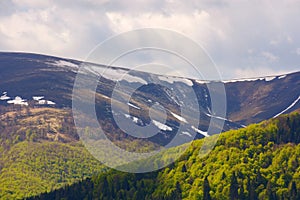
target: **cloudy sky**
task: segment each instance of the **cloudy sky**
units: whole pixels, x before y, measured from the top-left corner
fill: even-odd
[[[124,1],[110,0],[75,0],[71,1],[63,0],[0,0],[0,51],[13,51],[32,52],[84,60],[91,50],[98,44],[110,37],[123,32],[141,28],[162,28],[176,31],[183,34],[197,42],[206,50],[217,66],[224,79],[239,77],[249,77],[299,71],[300,67],[300,28],[299,24],[300,14],[300,1],[287,0],[283,1],[259,0],[248,1],[226,0],[192,0],[188,1],[170,0],[142,0],[138,1],[128,0]]]

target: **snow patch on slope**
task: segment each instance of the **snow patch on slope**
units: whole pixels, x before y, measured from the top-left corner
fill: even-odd
[[[159,80],[167,82],[173,84],[175,82],[181,82],[189,86],[193,86],[193,82],[191,80],[184,78],[172,77],[162,76],[158,76],[158,78]]]
[[[187,120],[184,118],[172,112],[170,112],[175,118],[182,122],[187,123]]]
[[[202,84],[206,84],[211,83],[211,81],[203,80],[196,80],[197,83]]]
[[[300,95],[294,102],[285,109],[279,113],[274,116],[273,118],[275,118],[284,113],[290,109],[300,100]]]
[[[46,100],[45,101],[44,96],[33,96],[33,98],[32,96],[33,100],[37,101],[38,104],[43,105],[55,105],[56,103],[52,101],[48,100]]]
[[[44,98],[44,96],[33,96],[33,98],[32,96],[33,100],[38,101]]]
[[[0,98],[0,100],[6,100],[11,99],[9,98],[11,97],[7,96],[7,92],[3,92],[3,94]]]
[[[56,61],[55,62],[50,64],[61,67],[67,67],[76,68],[77,70],[78,66],[78,65],[75,64],[67,61],[62,60]]]
[[[136,83],[147,84],[147,82],[143,79],[139,77],[128,74],[128,71],[120,69],[109,68],[101,67],[93,65],[89,65],[87,68],[87,70],[97,75],[116,82],[118,81],[122,81],[122,80],[126,81],[130,83]]]
[[[193,126],[191,126],[192,129],[198,133],[201,134],[206,137],[209,137],[211,135],[208,135],[208,133],[204,131],[202,131]]]
[[[279,76],[278,79],[282,79],[286,77],[288,75],[281,75],[283,76]]]
[[[28,102],[25,101],[27,100],[20,98],[22,97],[16,96],[15,99],[7,101],[8,104],[21,105],[23,105],[28,106]]]
[[[192,137],[192,135],[188,132],[185,131],[181,132],[181,135],[186,135],[190,137]]]
[[[243,82],[255,81],[260,80],[265,80],[265,77],[261,77],[263,78],[250,78],[246,79],[248,78],[242,79],[234,79],[225,81],[221,81],[224,83],[228,83]]]
[[[129,102],[128,101],[127,105],[136,109],[140,110],[141,108]]]
[[[139,121],[142,121],[138,118],[127,114],[124,114],[125,117],[129,119],[132,119],[133,122],[137,124],[138,124]]]
[[[13,99],[7,95],[7,92],[3,92],[3,94],[0,98],[1,101],[7,100],[6,102],[9,104],[19,105],[23,105],[27,106],[29,105],[26,99],[23,99],[23,98],[19,96],[15,96],[15,98]],[[55,105],[56,103],[52,101],[44,99],[44,96],[33,96],[32,98],[35,102],[36,100],[36,104],[43,105]],[[10,99],[12,100],[9,100]]]
[[[207,113],[204,113],[209,117],[214,118],[226,121],[228,121],[233,122],[231,120],[221,117],[212,115]]]
[[[269,76],[265,77],[249,78],[236,79],[221,81],[224,83],[230,83],[239,82],[252,81],[265,80],[267,82],[274,80],[277,78],[277,79],[281,79],[286,77],[288,75],[284,74],[286,75],[276,76]]]
[[[46,100],[40,100],[39,99],[38,104],[43,105],[54,105],[56,104],[52,101]]]
[[[162,123],[155,120],[152,120],[153,124],[159,128],[160,130],[167,131],[171,131],[174,130],[170,127],[164,124],[162,124]]]
[[[278,77],[275,76],[271,77],[266,77],[265,80],[266,81],[268,82],[273,80],[277,78]]]

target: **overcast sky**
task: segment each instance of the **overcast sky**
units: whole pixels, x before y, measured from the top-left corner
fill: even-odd
[[[172,30],[182,33],[203,46],[216,64],[224,79],[240,77],[249,77],[276,74],[300,70],[300,1],[273,1],[255,0],[251,1],[235,0],[192,0],[188,1],[164,0],[144,0],[136,1],[128,0],[124,1],[110,0],[23,0],[0,0],[0,51],[15,51],[32,52],[84,60],[90,51],[99,43],[112,36],[122,32],[140,28],[163,28]]]

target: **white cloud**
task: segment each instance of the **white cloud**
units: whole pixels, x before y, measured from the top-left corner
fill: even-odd
[[[293,38],[292,37],[288,35],[286,38],[287,42],[291,44],[293,43]]]
[[[300,48],[297,48],[296,50],[296,54],[299,55],[300,55]]]
[[[36,0],[12,0],[13,3],[17,6],[23,8],[43,8],[51,6],[51,2],[48,0],[42,0],[44,1]]]
[[[273,39],[275,40],[271,40],[270,43],[270,44],[275,46],[279,44],[280,43],[279,40]]]
[[[236,69],[234,72],[233,77],[236,78],[241,78],[258,77],[271,76],[276,75],[280,75],[285,74],[289,71],[282,70],[278,70],[270,68],[264,67],[260,67],[258,68],[250,68],[242,69],[244,68]]]
[[[297,21],[300,11],[300,1],[293,1],[275,2],[254,0],[245,2],[226,0],[217,1],[207,0],[200,1],[194,0],[187,2],[176,0],[145,0],[141,1],[93,0],[75,0],[71,2],[64,0],[17,0],[7,1],[0,1],[0,47],[2,51],[19,51],[34,52],[78,59],[84,59],[95,46],[112,35],[138,28],[155,27],[170,29],[184,34],[204,46],[225,77],[230,78],[239,68],[256,69],[258,76],[260,67],[271,69],[275,71],[292,71],[299,70],[300,57],[293,53],[299,47],[300,39],[300,28]]]
[[[60,6],[56,3],[48,5],[46,1],[43,3],[39,3],[40,1],[17,1],[16,8],[21,9],[9,15],[0,17],[0,33],[3,37],[0,38],[1,49],[4,51],[17,51],[34,52],[74,58],[77,59],[83,59],[94,46],[110,34],[110,31],[105,17],[102,13],[98,14],[88,9],[83,9],[80,7],[71,9],[67,7]],[[63,4],[63,0],[59,3]]]
[[[279,60],[279,57],[274,55],[275,54],[273,54],[269,52],[263,52],[261,53],[263,57],[264,57],[270,62],[275,62]]]
[[[227,37],[221,28],[212,25],[211,21],[211,17],[209,13],[205,11],[194,10],[192,13],[175,13],[169,14],[145,12],[136,14],[128,13],[124,14],[120,12],[107,12],[106,14],[111,23],[110,24],[112,30],[116,33],[133,30],[139,28],[145,28],[152,27],[169,29],[180,32],[193,38],[197,38],[198,41],[208,42],[217,38],[221,39],[225,39]]]
[[[275,38],[270,41],[270,45],[276,46],[281,45],[283,44],[281,43],[293,44],[293,38],[289,35],[285,33],[283,35],[279,35]]]

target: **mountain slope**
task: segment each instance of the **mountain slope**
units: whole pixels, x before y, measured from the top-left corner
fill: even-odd
[[[219,118],[213,113],[211,113],[211,101],[208,86],[214,84],[214,82],[194,80],[185,78],[175,77],[168,77],[114,67],[107,69],[105,74],[101,73],[105,68],[100,65],[89,64],[92,66],[87,73],[87,77],[89,76],[102,75],[98,83],[96,99],[96,110],[99,121],[108,124],[104,130],[109,133],[111,129],[119,129],[114,124],[111,107],[111,102],[112,92],[116,84],[116,79],[125,74],[120,81],[128,91],[136,87],[136,83],[143,84],[131,97],[129,104],[119,101],[117,114],[122,116],[125,121],[127,116],[124,110],[126,107],[130,107],[130,118],[137,118],[141,126],[150,123],[150,118],[146,114],[154,105],[158,104],[166,108],[168,117],[166,124],[173,131],[167,131],[161,130],[157,136],[149,139],[151,141],[162,145],[168,142],[175,134],[179,124],[183,124],[180,116],[180,108],[184,103],[189,113],[193,113],[196,107],[199,106],[200,112],[199,122],[195,122],[195,127],[203,132],[206,132],[212,118]],[[32,99],[37,96],[43,96],[45,100],[54,103],[46,106],[51,106],[57,108],[71,108],[73,87],[76,75],[80,66],[81,62],[73,60],[41,55],[20,53],[0,53],[0,92],[5,92],[0,99],[0,104],[5,106],[17,96],[20,96],[25,102],[34,105],[39,102]],[[273,117],[287,108],[300,96],[300,72],[282,76],[268,77],[253,79],[234,80],[230,81],[224,81],[227,99],[227,115],[223,129],[223,131],[240,128],[251,123],[256,123]],[[206,134],[203,135],[191,128],[194,118],[190,116],[183,116],[187,122],[184,130],[192,135],[197,133],[196,138],[203,138]],[[194,91],[197,97],[198,105],[193,104],[189,104],[188,98],[190,90]],[[300,102],[296,102],[286,113],[294,110],[300,107]],[[186,95],[186,102],[179,102],[176,95]],[[160,81],[164,86],[148,82],[154,79]],[[183,134],[179,137],[184,141],[189,138],[189,134]],[[123,98],[128,95],[124,89],[120,97]]]
[[[249,81],[230,82],[226,83],[226,90],[229,91],[228,99],[228,114],[229,118],[236,122],[247,124],[252,123],[256,123],[266,119],[272,118],[278,114],[285,114],[281,111],[287,111],[284,113],[292,112],[300,107],[299,96],[300,98],[300,90],[298,85],[300,84],[299,79],[299,73],[295,73],[293,74],[270,77],[264,79],[260,78]],[[235,102],[240,106],[235,106]],[[231,93],[230,91],[235,91]]]
[[[249,127],[234,131],[223,133],[217,145],[209,155],[203,158],[198,157],[198,153],[201,146],[202,140],[194,141],[186,153],[180,159],[170,166],[156,172],[144,174],[132,174],[119,172],[112,170],[68,187],[35,197],[29,199],[144,199],[254,199],[299,199],[300,195],[300,112],[295,112],[289,115],[284,115],[272,120],[266,121],[259,124],[250,125]]]

